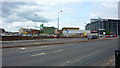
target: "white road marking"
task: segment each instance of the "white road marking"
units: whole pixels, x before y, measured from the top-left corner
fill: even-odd
[[[40,50],[45,50],[43,49],[37,49],[39,48],[33,50],[29,50],[18,52],[21,53],[30,52]],[[53,47],[49,48],[46,49],[52,49]]]
[[[30,52],[39,50],[43,50],[41,49],[36,49],[38,50],[34,50],[22,51],[18,53],[21,53]]]
[[[30,55],[33,56],[44,55],[47,53],[39,53],[41,54]]]
[[[63,51],[65,50],[59,50],[51,52],[52,53],[54,53]]]
[[[24,50],[27,48],[20,48],[18,49]]]
[[[56,51],[50,52],[42,53],[31,55],[32,56],[38,56],[43,55],[50,54],[63,51],[65,50],[58,50]]]
[[[41,48],[45,47],[49,47],[47,46],[41,46]]]

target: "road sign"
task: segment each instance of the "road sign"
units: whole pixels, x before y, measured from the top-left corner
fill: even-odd
[[[68,33],[68,30],[65,31]]]

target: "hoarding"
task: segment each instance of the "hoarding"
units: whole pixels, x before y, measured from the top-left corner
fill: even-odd
[[[66,30],[68,31],[64,30],[63,33],[63,34],[66,33],[90,33],[90,30]]]
[[[91,33],[91,31],[89,30],[68,30],[66,31],[65,29],[62,33],[63,36],[78,36],[87,35]]]

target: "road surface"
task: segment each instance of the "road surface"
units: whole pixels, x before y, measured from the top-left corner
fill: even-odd
[[[113,39],[111,40],[103,40],[90,42],[78,43],[62,44],[49,45],[43,46],[33,46],[27,47],[11,48],[3,49],[2,52],[3,52],[2,59],[3,60],[2,65],[5,66],[114,66],[114,50],[117,49],[117,45],[118,45],[117,39]]]

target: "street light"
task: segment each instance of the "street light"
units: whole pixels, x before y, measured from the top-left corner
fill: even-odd
[[[33,14],[35,15],[35,29],[36,27],[36,18],[37,14]]]
[[[58,13],[58,39],[59,37],[59,13],[63,12],[61,9]]]
[[[59,29],[59,13],[64,11],[60,10],[58,13],[58,31]]]

